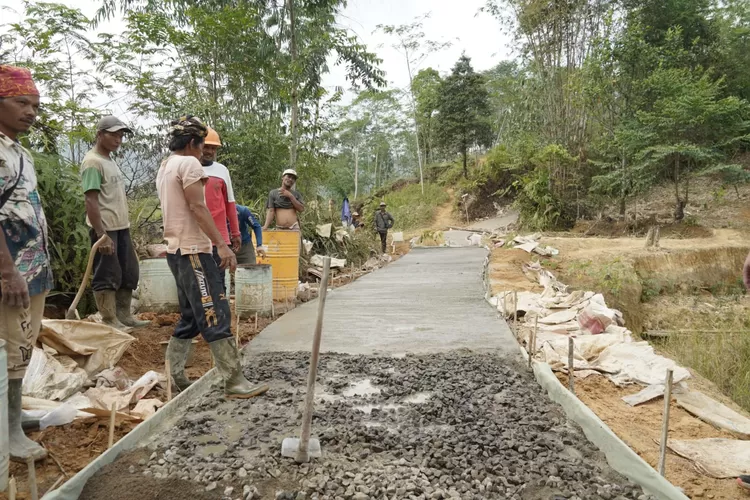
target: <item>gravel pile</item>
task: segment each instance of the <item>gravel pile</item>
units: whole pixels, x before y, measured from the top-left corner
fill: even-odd
[[[491,355],[457,352],[404,358],[338,355],[321,356],[313,434],[320,439],[325,456],[302,466],[280,456],[282,438],[298,436],[307,372],[308,353],[274,353],[255,356],[245,374],[253,381],[270,381],[273,387],[264,397],[243,401],[225,401],[218,393],[205,395],[186,409],[184,418],[156,441],[154,450],[126,471],[147,480],[178,480],[195,482],[200,490],[227,499],[433,499],[489,499],[493,498],[538,499],[572,498],[587,499],[648,499],[641,489],[610,469],[602,456],[566,418],[559,407],[548,400],[533,378],[514,362]]]

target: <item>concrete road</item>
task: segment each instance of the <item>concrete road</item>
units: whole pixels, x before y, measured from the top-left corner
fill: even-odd
[[[470,247],[466,248],[445,248],[415,249],[399,260],[346,286],[330,291],[327,298],[321,351],[360,354],[381,354],[430,353],[465,348],[480,352],[495,352],[501,354],[518,355],[517,343],[507,325],[483,299],[482,270],[486,252],[483,248]],[[318,304],[317,300],[300,306],[267,327],[250,344],[250,352],[297,351],[310,351]]]
[[[518,212],[512,210],[501,216],[475,222],[468,227],[468,229],[475,230],[479,230],[491,232],[497,229],[503,228],[517,221],[519,216]]]

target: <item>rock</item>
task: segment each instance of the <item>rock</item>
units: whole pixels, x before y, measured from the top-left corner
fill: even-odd
[[[214,490],[218,487],[218,483],[214,481],[215,482],[212,482],[206,486],[205,491],[209,492]]]
[[[225,488],[224,493],[225,496],[231,496],[234,490],[234,488],[230,486],[229,486]]]
[[[130,474],[134,474],[136,471],[136,470],[135,466],[131,465],[128,469]]]
[[[237,476],[242,479],[246,478],[248,474],[247,470],[244,467],[240,467],[237,472]]]

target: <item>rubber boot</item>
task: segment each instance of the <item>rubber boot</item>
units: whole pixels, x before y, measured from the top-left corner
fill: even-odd
[[[192,383],[185,373],[185,367],[192,345],[192,339],[179,339],[171,337],[166,350],[166,358],[170,364],[170,374],[175,385],[182,391],[188,388]]]
[[[47,458],[47,453],[45,449],[35,442],[26,436],[22,428],[21,418],[22,400],[22,379],[10,379],[8,382],[8,413],[10,458],[15,461],[26,462],[31,456],[35,461]]]
[[[209,345],[215,361],[216,367],[220,374],[224,382],[224,391],[227,398],[235,398],[246,399],[261,395],[269,389],[269,386],[265,384],[254,386],[243,376],[240,360],[240,355],[235,343],[234,337],[211,342]]]
[[[133,330],[120,322],[117,316],[116,309],[116,292],[113,290],[105,290],[103,291],[95,291],[94,294],[95,299],[98,310],[102,318],[102,323],[127,333]]]
[[[133,290],[121,289],[116,291],[116,315],[119,321],[127,327],[141,328],[150,324],[151,322],[136,319],[132,314],[132,309],[131,309]]]

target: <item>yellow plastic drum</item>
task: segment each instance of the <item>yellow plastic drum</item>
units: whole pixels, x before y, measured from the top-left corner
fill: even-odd
[[[271,230],[263,232],[263,243],[267,248],[267,256],[258,258],[258,263],[271,265],[273,288],[273,298],[276,302],[295,298],[299,279],[300,235],[299,230]]]

